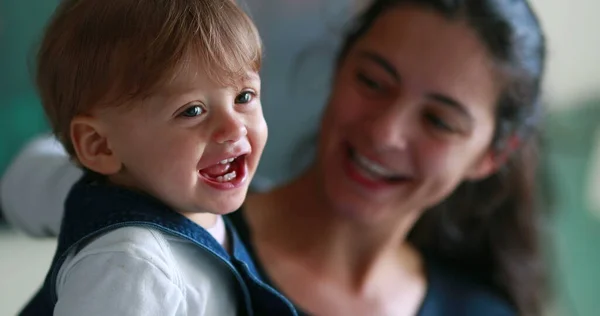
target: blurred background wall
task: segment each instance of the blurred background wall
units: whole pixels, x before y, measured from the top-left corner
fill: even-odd
[[[545,97],[548,106],[546,146],[544,153],[553,187],[552,195],[551,236],[554,244],[548,254],[558,295],[555,315],[600,315],[600,179],[600,34],[600,21],[596,16],[600,10],[600,0],[533,0],[549,38],[549,58]],[[331,59],[336,48],[335,40],[343,22],[353,9],[352,0],[246,0],[261,32],[266,46],[266,58],[263,70],[263,103],[266,118],[270,128],[270,137],[259,171],[260,179],[272,182],[284,181],[295,173],[310,156],[310,137],[316,129],[321,108],[325,101],[330,74]],[[58,0],[0,0],[0,175],[19,148],[31,137],[48,130],[33,86],[27,60],[34,56],[36,40]],[[7,228],[0,230],[0,315],[12,315],[39,284],[46,271],[54,245],[53,241],[31,240]]]
[[[551,257],[560,307],[560,315],[600,315],[600,214],[600,130],[600,34],[600,20],[596,17],[600,9],[600,0],[532,0],[533,5],[537,9],[548,36],[549,46],[548,73],[545,87],[546,99],[549,110],[546,129],[548,167],[553,185],[553,225],[555,229],[551,234],[556,246]]]

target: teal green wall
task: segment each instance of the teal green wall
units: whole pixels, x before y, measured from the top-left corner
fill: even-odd
[[[47,130],[47,126],[34,89],[28,67],[28,62],[34,55],[34,44],[38,41],[42,29],[57,2],[56,0],[21,0],[17,1],[5,0],[0,2],[0,175],[14,154],[25,141],[34,135]]]
[[[586,207],[585,198],[589,191],[585,186],[592,165],[591,156],[600,140],[595,138],[600,127],[600,100],[577,106],[576,109],[552,114],[547,129],[549,146],[547,154],[549,159],[552,178],[554,183],[555,219],[554,241],[556,245],[554,266],[557,277],[559,298],[566,316],[600,316],[600,220]]]

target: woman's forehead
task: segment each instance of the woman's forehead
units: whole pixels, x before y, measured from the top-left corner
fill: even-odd
[[[450,20],[430,9],[411,6],[400,6],[383,14],[356,44],[353,55],[357,56],[366,52],[373,53],[384,58],[397,72],[401,81],[405,84],[439,93],[452,95],[457,98],[464,99],[464,103],[493,103],[499,94],[500,86],[494,61],[475,31],[462,21]]]
[[[408,6],[404,5],[384,12],[374,23],[370,29],[361,40],[370,46],[379,47],[402,54],[410,53],[424,58],[428,58],[432,61],[439,60],[449,60],[465,62],[472,62],[474,58],[484,61],[492,62],[493,58],[488,52],[483,42],[479,39],[478,35],[465,21],[456,19],[451,20],[431,9],[414,6]]]

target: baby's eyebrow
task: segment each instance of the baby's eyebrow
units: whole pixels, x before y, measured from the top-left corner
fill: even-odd
[[[242,76],[239,81],[242,83],[255,82],[260,81],[260,77],[257,73],[251,72],[252,73],[248,73]]]

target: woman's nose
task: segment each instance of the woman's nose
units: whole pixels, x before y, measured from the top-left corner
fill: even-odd
[[[409,142],[412,127],[415,123],[415,119],[410,117],[410,112],[406,107],[394,105],[373,113],[369,118],[365,120],[365,132],[370,142],[381,149],[394,150],[402,150],[406,148]]]

